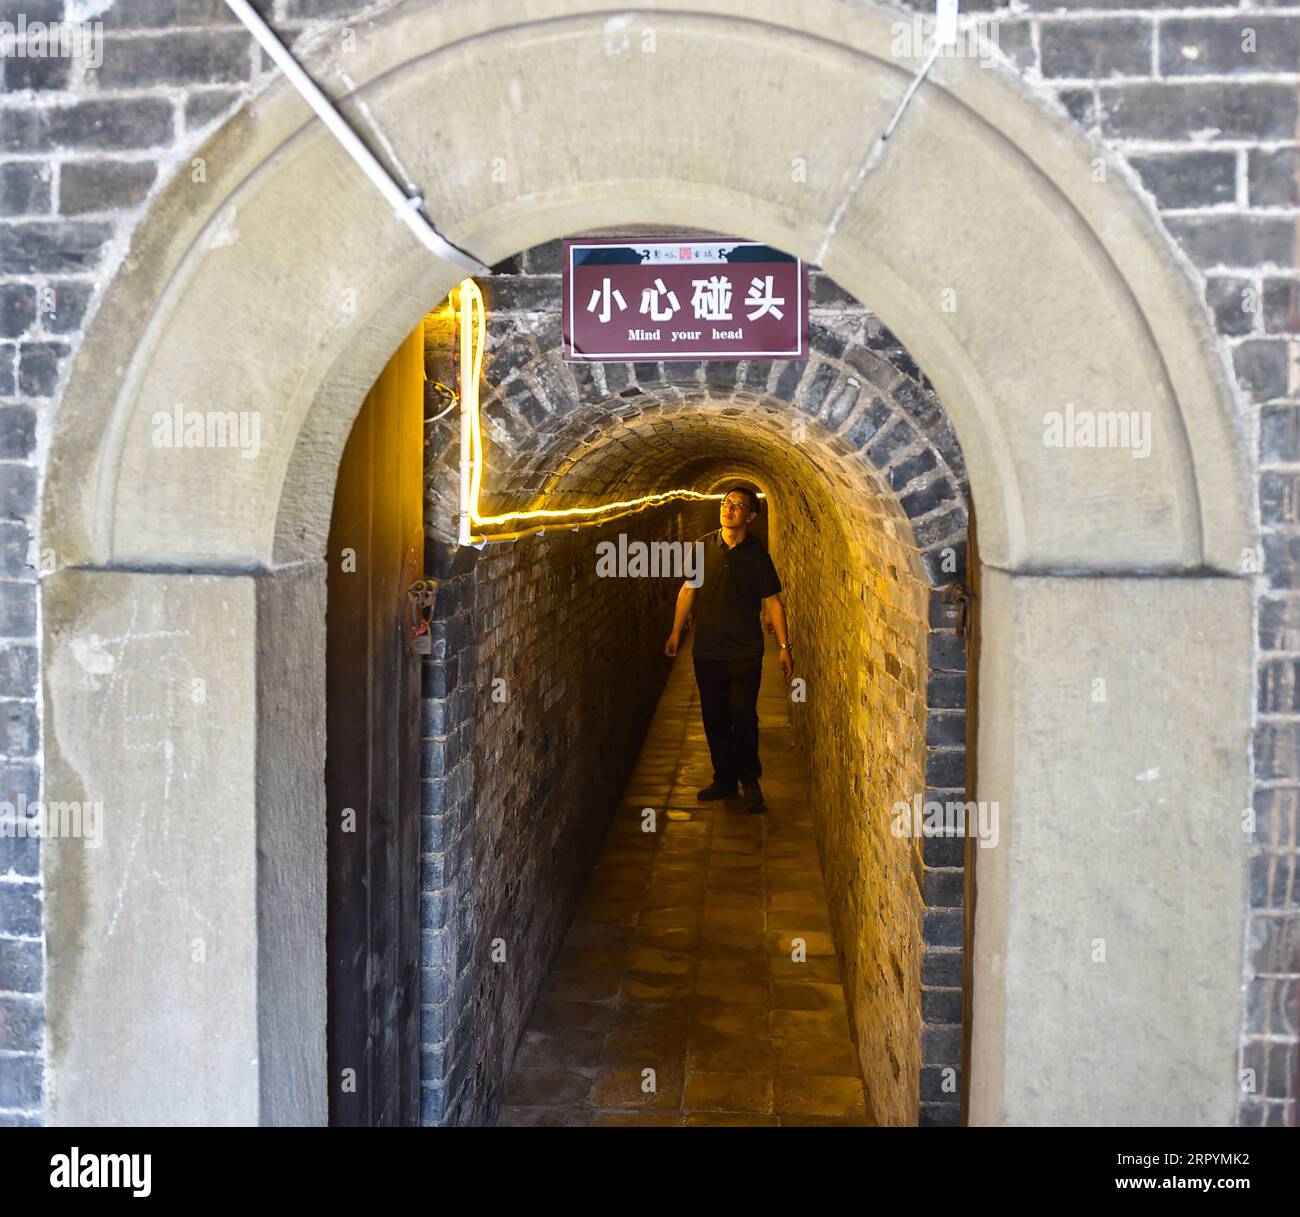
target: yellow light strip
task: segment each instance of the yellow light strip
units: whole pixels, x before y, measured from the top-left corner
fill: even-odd
[[[577,517],[596,516],[601,518],[568,523],[565,528],[594,527],[676,499],[720,500],[725,496],[720,493],[707,494],[688,489],[677,489],[591,507],[560,509],[541,509],[484,516],[479,511],[483,464],[483,446],[481,433],[479,391],[485,342],[485,308],[481,292],[474,280],[467,277],[453,293],[459,312],[461,408],[470,412],[472,460],[469,511],[471,521],[478,526],[545,517],[556,520],[572,520]],[[542,523],[525,529],[502,533],[478,534],[475,540],[494,541],[511,540],[538,533],[556,524]]]

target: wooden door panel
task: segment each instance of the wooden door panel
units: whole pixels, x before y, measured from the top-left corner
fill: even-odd
[[[419,660],[405,645],[402,630],[409,547],[421,544],[423,465],[423,334],[418,328],[399,348],[364,401],[340,463],[328,548],[326,791],[328,808],[327,1030],[331,1123],[351,1125],[412,1125],[418,1118],[419,812]]]

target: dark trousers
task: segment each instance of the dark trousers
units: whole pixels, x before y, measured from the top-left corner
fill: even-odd
[[[750,659],[713,660],[694,658],[694,670],[700,694],[703,723],[710,750],[715,780],[724,783],[755,781],[762,775],[758,752],[758,728],[757,703],[762,671],[762,656]]]

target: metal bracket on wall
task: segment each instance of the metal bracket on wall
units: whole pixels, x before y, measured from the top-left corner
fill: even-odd
[[[970,610],[975,595],[960,581],[945,588],[943,595],[949,617],[955,617],[955,630],[958,637],[965,636],[968,627]]]

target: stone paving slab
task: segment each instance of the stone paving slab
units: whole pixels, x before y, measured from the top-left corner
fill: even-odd
[[[685,653],[675,664],[646,741],[570,930],[516,1053],[498,1126],[872,1126],[853,1044],[806,795],[793,747],[775,649],[769,639],[759,710],[767,815],[750,815],[737,800],[701,805],[694,792],[712,779],[691,664]],[[643,808],[655,808],[655,832],[643,831]]]

